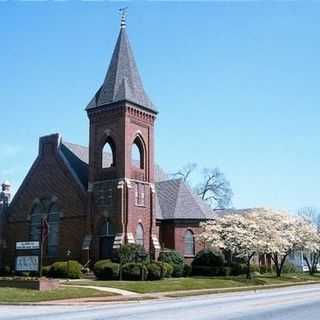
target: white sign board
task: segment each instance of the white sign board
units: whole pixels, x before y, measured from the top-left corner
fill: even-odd
[[[16,242],[16,250],[25,250],[40,249],[40,246],[39,241],[30,241],[28,242]]]
[[[17,257],[16,258],[16,271],[38,271],[39,265],[39,257],[37,256],[19,256]]]

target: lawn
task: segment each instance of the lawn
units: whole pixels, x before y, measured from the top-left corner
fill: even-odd
[[[166,292],[187,290],[208,289],[213,289],[230,288],[261,285],[276,284],[283,284],[291,282],[316,281],[320,281],[320,277],[312,277],[305,275],[287,275],[279,279],[274,276],[270,275],[268,276],[260,276],[252,280],[248,280],[243,277],[201,277],[179,278],[174,278],[157,281],[109,281],[87,280],[73,282],[73,281],[66,284],[89,286],[98,286],[116,288],[127,290],[139,293],[143,293]]]
[[[68,299],[76,298],[93,297],[108,296],[115,295],[111,293],[98,291],[93,289],[83,288],[75,288],[62,288],[49,291],[45,291],[41,292],[36,290],[27,289],[9,288],[0,288],[0,304],[9,303],[31,302],[35,302],[55,300]]]

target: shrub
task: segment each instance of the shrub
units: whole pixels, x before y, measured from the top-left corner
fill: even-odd
[[[114,263],[109,260],[101,260],[97,262],[96,262],[94,266],[93,271],[97,279],[102,280],[117,280],[119,277],[119,273],[120,267],[118,263]]]
[[[7,276],[12,275],[12,271],[10,267],[11,266],[6,265],[8,266],[3,266],[0,270],[0,276]]]
[[[229,268],[228,270],[224,268],[224,257],[220,254],[207,249],[199,252],[195,257],[192,263],[192,274],[196,275],[209,276],[223,276],[227,274],[225,273],[230,273],[230,272]]]
[[[161,269],[163,279],[164,278],[170,278],[172,276],[173,270],[173,266],[168,263],[159,261],[156,261],[158,262],[154,262],[159,265]]]
[[[183,277],[184,275],[184,264],[176,264],[172,265],[173,268],[172,277],[176,278]]]
[[[205,266],[192,266],[192,273],[193,275],[204,276],[225,276],[226,274],[226,268],[222,266],[221,267]]]
[[[159,261],[165,262],[171,264],[171,265],[178,264],[184,264],[184,259],[180,253],[174,250],[167,250],[160,252],[159,259]]]
[[[43,266],[42,269],[42,275],[46,277],[48,277],[50,273],[51,266],[49,265],[47,266]]]
[[[224,266],[225,260],[224,262],[224,257],[220,254],[207,249],[199,252],[198,253],[195,257],[192,263],[192,266],[205,266],[220,267]]]
[[[148,275],[147,279],[150,280],[159,280],[163,278],[163,272],[161,266],[157,263],[156,263],[153,262],[146,265],[148,271]]]
[[[184,277],[188,277],[191,276],[192,272],[192,267],[190,265],[186,264],[184,266],[184,270],[183,275]]]
[[[127,244],[122,246],[121,246],[119,250],[115,252],[115,257],[113,258],[113,262],[122,263],[120,264],[135,263],[142,262],[146,261],[148,257],[143,246],[135,244]]]
[[[55,278],[64,278],[79,279],[81,274],[81,266],[79,262],[72,260],[71,260],[67,262],[57,262],[53,263],[51,267],[49,272],[49,276]]]
[[[260,269],[259,265],[255,264],[251,264],[250,267],[250,272],[256,272],[260,273]]]
[[[146,280],[148,276],[148,270],[144,264],[140,263],[128,263],[122,266],[122,276],[124,280],[132,280],[137,281],[142,280]],[[143,277],[142,275],[143,273]]]
[[[247,272],[247,265],[243,263],[239,263],[235,262],[230,264],[231,271],[231,275],[233,276],[237,276],[242,274],[246,274]]]
[[[161,252],[159,256],[159,261],[165,262],[171,265],[173,268],[172,276],[175,277],[181,277],[183,276],[184,268],[184,260],[180,253],[174,250],[167,250],[162,252]]]

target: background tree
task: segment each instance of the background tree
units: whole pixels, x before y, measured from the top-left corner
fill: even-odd
[[[319,262],[320,254],[320,238],[319,233],[316,226],[305,219],[301,219],[297,222],[301,225],[297,227],[299,228],[300,245],[300,249],[303,253],[303,258],[307,265],[310,275],[313,275],[317,270],[317,266]]]
[[[197,193],[201,198],[205,201],[214,209],[222,209],[230,206],[233,195],[230,183],[226,178],[222,171],[218,167],[213,169],[203,169],[203,178],[201,183],[196,187]]]
[[[201,182],[199,183],[193,188],[196,194],[198,194],[202,199],[208,203],[211,208],[216,209],[221,209],[226,208],[230,206],[233,195],[232,189],[230,183],[226,178],[222,171],[218,168],[214,168],[212,169],[204,169],[202,172]],[[190,185],[191,176],[198,166],[194,163],[190,163],[182,168],[171,176],[183,179],[183,181]]]
[[[303,207],[298,210],[297,215],[308,221],[313,224],[317,227],[318,231],[320,231],[320,211],[318,208],[310,206],[306,206],[308,207]]]
[[[183,181],[189,184],[190,177],[193,172],[194,172],[197,167],[197,164],[195,163],[189,163],[183,167],[178,171],[171,175],[175,178],[179,178],[183,179]]]

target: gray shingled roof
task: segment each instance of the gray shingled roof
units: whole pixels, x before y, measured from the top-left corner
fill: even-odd
[[[196,195],[192,191],[183,181],[182,179],[173,179],[169,180],[169,177],[159,165],[155,165],[155,171],[156,201],[155,210],[157,219],[161,220],[184,219],[189,219],[204,220],[213,217],[213,211]],[[60,150],[81,183],[86,190],[88,181],[88,149],[87,147],[67,142],[62,142],[60,146]],[[111,162],[111,156],[107,155],[107,161]]]
[[[88,105],[86,109],[87,110],[125,100],[136,104],[155,112],[157,111],[147,95],[144,89],[137,67],[125,28],[121,28],[108,70],[104,82]]]
[[[171,179],[173,180],[162,181],[156,184],[156,188],[159,204],[161,211],[162,219],[204,219],[202,220],[213,218],[213,210],[203,201],[196,195],[192,191],[189,186],[184,183],[182,179]]]

